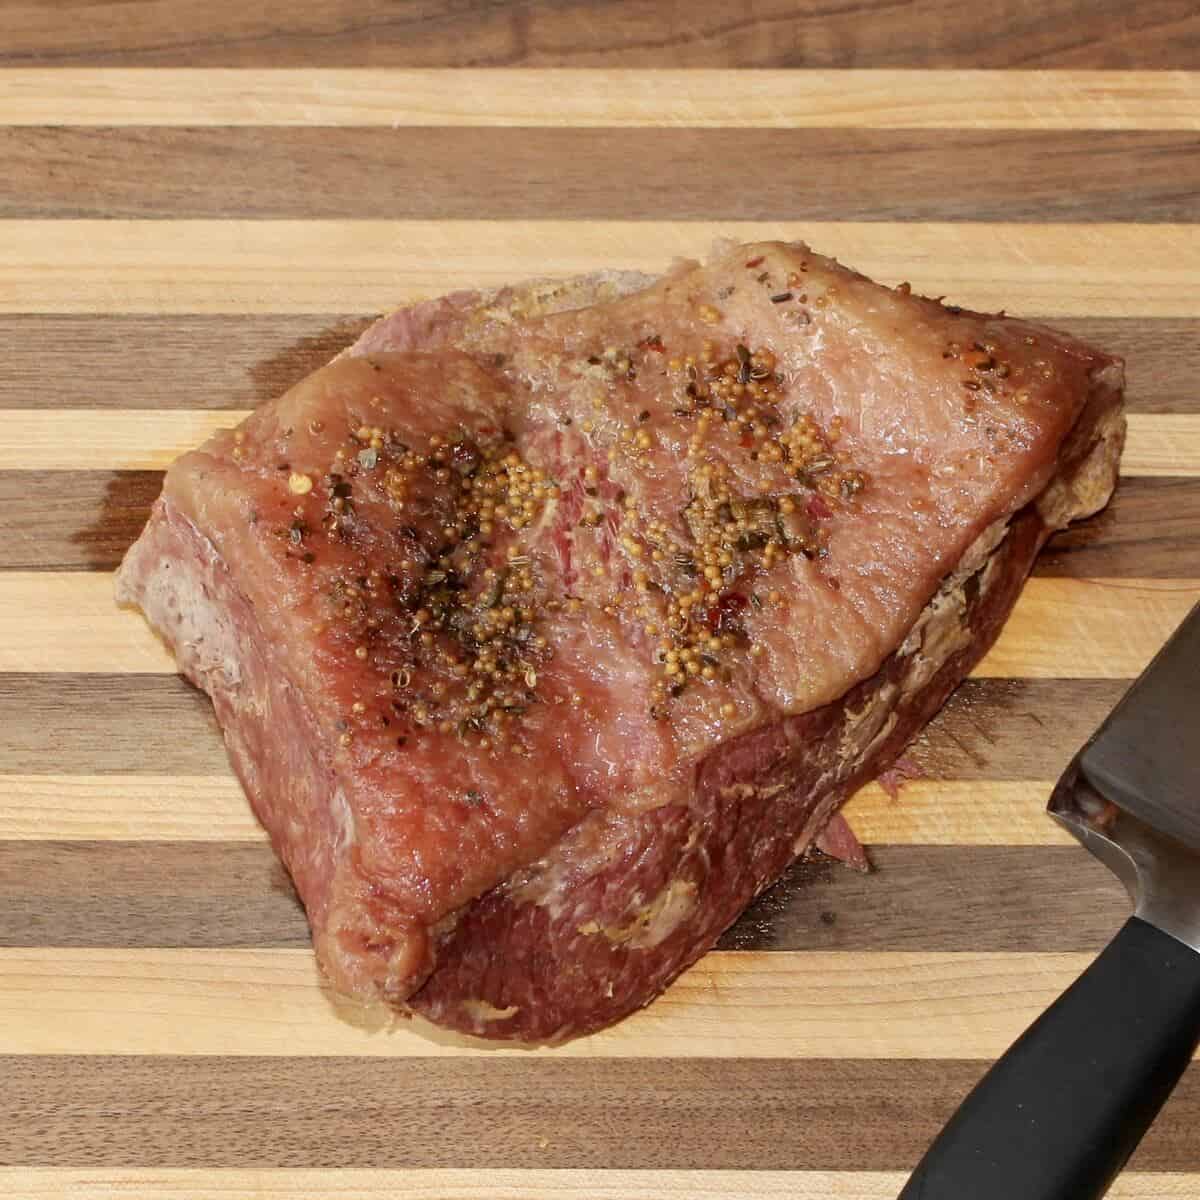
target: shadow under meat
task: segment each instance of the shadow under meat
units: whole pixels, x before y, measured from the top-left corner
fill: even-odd
[[[30,477],[21,481],[19,501],[31,511],[25,526],[39,521],[48,526],[37,538],[26,539],[27,544],[39,546],[39,561],[2,564],[10,567],[115,571],[128,547],[139,536],[162,485],[163,471],[133,470],[108,472],[74,472]],[[274,399],[350,345],[376,318],[365,317],[342,320],[294,339],[247,368],[257,404]]]
[[[116,471],[103,476],[103,490],[97,494],[97,475],[80,473],[80,477],[54,481],[56,490],[55,505],[59,513],[78,504],[82,519],[67,536],[63,551],[64,565],[91,571],[111,571],[116,569],[127,549],[140,534],[149,516],[151,508],[161,489],[163,473],[159,471]]]
[[[257,402],[262,403],[277,397],[314,371],[323,366],[357,339],[377,319],[377,315],[341,320],[314,333],[297,338],[249,368]]]

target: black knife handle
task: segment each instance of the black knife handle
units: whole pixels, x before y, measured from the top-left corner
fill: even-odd
[[[1143,1136],[1185,1070],[1200,1040],[1200,954],[1135,916],[1126,925],[1086,972],[1031,1026],[981,1080],[933,1143],[900,1195],[900,1200],[1091,1200],[1102,1197]]]

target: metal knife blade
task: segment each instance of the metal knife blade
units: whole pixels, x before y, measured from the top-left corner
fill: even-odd
[[[1047,810],[1123,880],[1135,902],[1140,917],[1200,951],[1200,604],[1197,605],[1076,757],[1052,794]]]
[[[1200,605],[1195,607],[1080,754],[1079,768],[1081,778],[1110,802],[1200,852]]]

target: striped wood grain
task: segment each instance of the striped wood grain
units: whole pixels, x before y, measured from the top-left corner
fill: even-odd
[[[776,1059],[966,1060],[995,1058],[1089,964],[1092,955],[1040,953],[940,953],[711,952],[651,1006],[603,1032],[553,1049],[502,1046],[468,1039],[335,997],[320,985],[309,949],[89,949],[49,947],[0,950],[0,1054],[70,1055],[275,1056],[339,1057],[531,1059],[695,1058]]]
[[[659,272],[675,257],[705,255],[718,236],[749,240],[799,236],[885,283],[910,281],[914,289],[987,311],[1019,304],[1024,315],[1044,317],[1194,317],[1200,314],[1200,241],[1190,225],[977,223],[769,222],[554,221],[113,221],[0,221],[0,312],[121,313],[287,313],[378,310],[462,288],[491,287],[534,276],[568,276],[616,265]]]
[[[1117,883],[1040,814],[1049,783],[1199,591],[1196,347],[1200,320],[1195,150],[1200,117],[1200,18],[1168,0],[1139,4],[1018,1],[987,20],[949,0],[837,10],[768,0],[743,13],[700,0],[681,18],[675,7],[582,0],[504,6],[359,3],[352,20],[310,0],[258,5],[230,20],[221,5],[156,1],[120,7],[20,6],[0,14],[0,62],[32,68],[0,73],[0,337],[6,346],[0,424],[0,946],[0,1191],[13,1196],[387,1195],[434,1197],[888,1196],[991,1057],[1088,959],[1129,908]],[[871,273],[988,308],[1016,304],[1129,356],[1133,431],[1121,494],[1107,514],[1054,540],[1003,641],[909,752],[919,776],[893,800],[871,786],[848,809],[879,870],[865,878],[823,862],[796,866],[674,990],[625,1025],[557,1052],[493,1051],[407,1024],[391,1032],[338,1018],[317,982],[302,913],[232,780],[208,704],[108,600],[106,575],[144,517],[169,451],[280,391],[350,340],[366,312],[451,287],[620,264],[659,270],[672,252],[701,253],[713,231],[807,237]],[[1194,1196],[1200,1176],[1200,1073],[1190,1072],[1113,1195]],[[343,67],[524,66],[1055,66],[1136,68],[1118,73],[747,72],[382,74]],[[238,72],[124,71],[148,63],[252,68]],[[546,105],[546,83],[572,88]]]
[[[248,410],[46,409],[0,410],[0,471],[158,471],[220,429],[229,429],[249,415]],[[1172,414],[1129,414],[1129,433],[1120,469],[1124,476],[1200,476],[1200,413]]]
[[[846,129],[610,129],[352,128],[271,127],[71,126],[0,126],[0,218],[526,219],[1031,221],[1184,222],[1200,218],[1200,133],[1180,131],[1080,130],[944,130],[934,138],[924,131]],[[954,162],[953,178],[935,189],[929,187]],[[1003,164],[1005,187],[996,187],[996,164]]]
[[[1200,527],[1200,478],[1123,477],[1110,503],[1101,513],[1055,534],[1034,564],[1034,574],[1080,578],[1129,577],[1159,578],[1200,576],[1200,541],[1195,534]]]
[[[61,0],[51,7],[23,4],[6,8],[0,63],[186,66],[419,67],[621,66],[664,67],[867,67],[944,68],[965,67],[1195,67],[1200,21],[1190,5],[1173,0],[1140,0],[1135,20],[1124,0],[1012,0],[982,22],[976,9],[951,0],[913,0],[903,5],[873,0],[837,7],[815,0],[762,0],[739,10],[720,0],[693,0],[685,7],[620,0],[530,0],[518,8],[475,0],[446,5],[435,0],[412,0],[400,7],[385,0],[361,0],[348,10],[320,0],[269,0],[236,10],[200,0],[144,0],[135,7],[99,6],[86,0]]]
[[[909,1166],[987,1065],[971,1060],[703,1059],[542,1057],[333,1057],[298,1056],[22,1056],[0,1059],[0,1075],[16,1084],[0,1093],[0,1160],[10,1166],[118,1168],[313,1168],[444,1167],[620,1169],[830,1170],[893,1171]],[[1200,1161],[1194,1132],[1200,1116],[1200,1072],[1190,1073],[1130,1164],[1133,1171],[1196,1171]]]
[[[1170,580],[1140,581],[1125,578],[1081,580],[1037,578],[1029,581],[995,645],[976,668],[974,675],[1013,677],[1127,677],[1139,675],[1148,662],[1200,598],[1200,582]]]
[[[0,775],[0,841],[246,842],[266,839],[232,775],[40,775],[13,773]],[[908,845],[1070,845],[1070,835],[1046,817],[1044,809],[1053,781],[1029,780],[912,780],[905,782],[897,799],[876,784],[867,785],[843,810],[862,843]]]
[[[131,314],[109,313],[56,314],[0,312],[0,340],[5,346],[5,369],[0,375],[0,408],[187,409],[241,409],[274,398],[351,343],[372,319],[358,314]],[[1200,413],[1200,393],[1193,359],[1200,336],[1200,318],[1059,317],[1053,323],[1068,333],[1127,358],[1129,364],[1126,399],[1130,411],[1140,413]]]
[[[1122,470],[1135,475],[1168,476],[1197,473],[1196,469],[1200,464],[1200,456],[1192,457],[1193,440],[1200,431],[1200,418],[1191,414],[1130,414],[1128,418],[1128,435],[1125,452],[1122,456]]]
[[[232,775],[33,775],[13,773],[0,775],[0,855],[4,842],[25,841],[213,841],[219,843],[258,841],[266,836],[253,815],[237,781]]]
[[[0,1167],[0,1186],[8,1200],[63,1200],[85,1196],[131,1200],[230,1200],[230,1196],[260,1200],[310,1200],[314,1197],[351,1197],[355,1200],[527,1200],[630,1200],[728,1200],[732,1195],[746,1200],[893,1200],[906,1179],[902,1172],[719,1170],[454,1169],[348,1169],[256,1168],[216,1170],[182,1169],[57,1169]],[[1192,1200],[1195,1180],[1184,1174],[1127,1172],[1108,1194],[1111,1200]]]
[[[1063,678],[1127,678],[1138,674],[1200,596],[1200,580],[1070,579],[1038,577],[1028,583],[996,644],[975,671],[976,676]],[[112,576],[105,572],[0,572],[0,672],[69,672],[172,673],[175,661],[136,611],[119,609],[114,605]]]
[[[123,69],[10,67],[0,73],[0,116],[9,125],[400,126],[627,128],[655,127],[724,128],[1071,129],[1200,130],[1200,71],[987,71],[821,70],[795,71],[562,69],[469,70],[291,69],[250,70],[213,68],[178,71]]]
[[[872,874],[853,871],[822,857],[796,864],[721,937],[719,948],[730,951],[801,951],[957,953],[1095,952],[1129,916],[1129,901],[1116,879],[1075,845],[971,846],[961,845],[871,846]],[[112,835],[89,842],[0,841],[0,945],[11,948],[138,949],[308,949],[309,930],[298,901],[269,848],[261,842],[119,841]],[[972,820],[970,789],[960,789],[948,802],[968,827]]]

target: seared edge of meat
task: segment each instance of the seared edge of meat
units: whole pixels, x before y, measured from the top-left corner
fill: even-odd
[[[425,926],[390,902],[385,891],[370,884],[358,867],[357,835],[328,740],[322,736],[303,697],[279,667],[276,648],[214,547],[191,522],[160,498],[144,534],[129,552],[117,580],[117,602],[137,605],[172,650],[182,674],[211,697],[233,767],[252,806],[303,897],[319,960],[337,991],[370,999],[405,980],[424,977],[432,967],[432,948]]]

